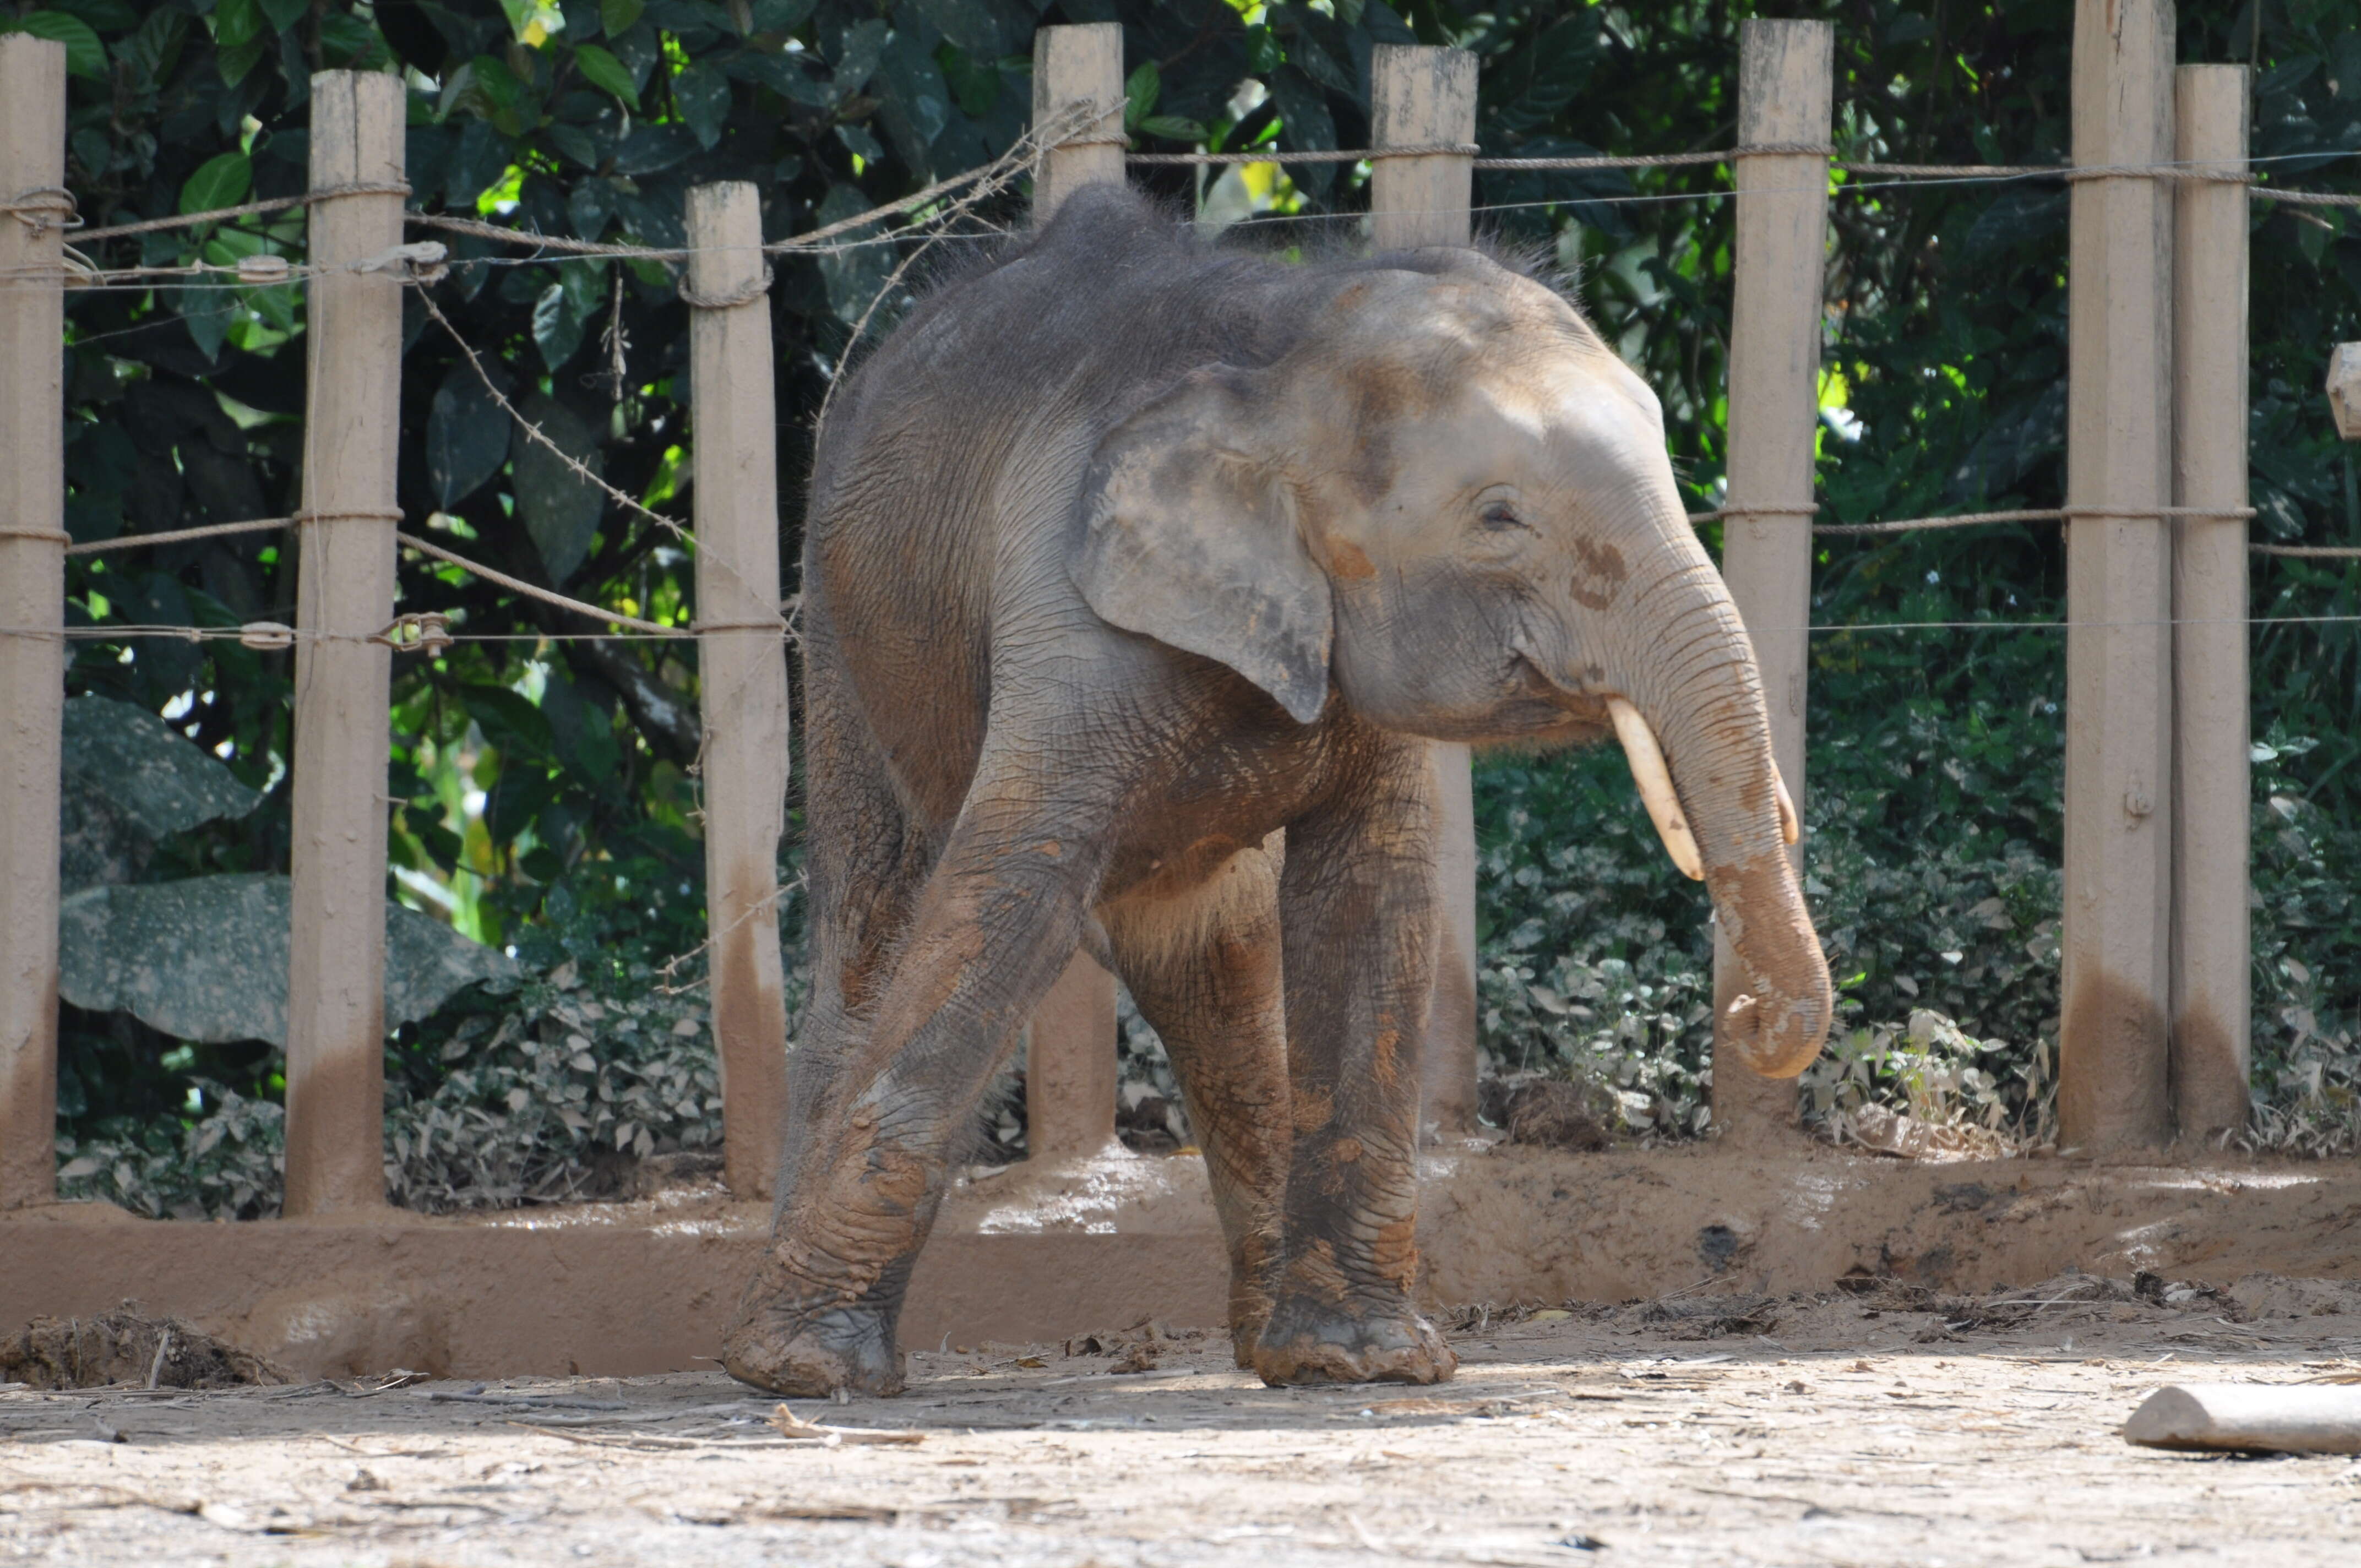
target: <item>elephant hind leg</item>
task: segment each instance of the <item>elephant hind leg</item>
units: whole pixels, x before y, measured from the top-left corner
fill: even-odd
[[[1267,848],[1242,850],[1202,886],[1177,899],[1122,899],[1104,911],[1115,959],[1144,1017],[1159,1031],[1179,1080],[1192,1129],[1205,1159],[1230,1261],[1230,1329],[1240,1366],[1251,1365],[1252,1350],[1269,1315],[1282,1258],[1280,1212],[1285,1189],[1290,1126],[1277,891],[1279,835],[1273,834]]]
[[[807,598],[806,636],[807,860],[814,981],[790,1080],[789,1141],[778,1188],[783,1199],[795,1161],[794,1137],[811,1124],[816,1105],[842,1064],[859,1054],[934,861],[934,848],[923,825],[911,817],[858,700],[823,606]]]

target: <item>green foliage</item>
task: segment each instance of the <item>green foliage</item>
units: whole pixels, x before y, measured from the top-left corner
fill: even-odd
[[[696,995],[663,989],[646,966],[586,966],[569,959],[505,999],[471,992],[423,1023],[399,1030],[388,1051],[386,1179],[394,1201],[425,1212],[500,1207],[611,1194],[637,1158],[719,1146],[721,1132],[719,1080],[705,1008]],[[179,1120],[117,1118],[60,1137],[60,1190],[67,1198],[103,1198],[150,1216],[252,1218],[276,1213],[283,1190],[283,1113],[280,1106],[197,1078]]]

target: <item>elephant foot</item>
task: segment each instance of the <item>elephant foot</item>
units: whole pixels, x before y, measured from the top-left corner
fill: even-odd
[[[1248,1291],[1234,1288],[1229,1311],[1229,1326],[1234,1347],[1235,1364],[1241,1370],[1251,1370],[1255,1365],[1256,1348],[1262,1338],[1272,1313],[1272,1305],[1268,1294],[1258,1289]]]
[[[1273,1387],[1321,1383],[1400,1382],[1423,1385],[1450,1380],[1457,1366],[1456,1357],[1433,1327],[1406,1306],[1356,1316],[1342,1306],[1297,1301],[1281,1303],[1252,1351],[1251,1366],[1266,1384]]]
[[[866,1307],[834,1307],[813,1311],[743,1309],[723,1337],[724,1368],[740,1381],[791,1398],[827,1398],[840,1389],[887,1398],[904,1391],[903,1359],[893,1343],[893,1326],[887,1315]]]

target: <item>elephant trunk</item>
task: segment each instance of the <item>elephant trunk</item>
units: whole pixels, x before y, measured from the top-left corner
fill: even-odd
[[[1642,627],[1625,670],[1611,673],[1628,701],[1610,701],[1609,710],[1643,797],[1676,864],[1708,884],[1721,927],[1743,966],[1750,986],[1717,1022],[1717,1046],[1728,1046],[1746,1067],[1767,1077],[1794,1077],[1817,1055],[1833,1017],[1830,977],[1786,849],[1796,838],[1794,808],[1773,758],[1767,714],[1751,642],[1723,583],[1683,524],[1671,558],[1633,603]]]

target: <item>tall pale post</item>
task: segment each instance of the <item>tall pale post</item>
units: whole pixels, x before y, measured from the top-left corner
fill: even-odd
[[[286,1212],[293,1216],[382,1205],[383,1005],[390,648],[368,641],[391,620],[395,586],[396,481],[402,285],[398,272],[351,268],[401,243],[405,104],[402,81],[388,73],[324,71],[313,78],[310,180],[314,192],[334,192],[311,206],[306,416],[295,657],[291,863],[292,881],[287,1048]]]
[[[2207,1141],[2245,1125],[2248,1113],[2250,970],[2247,523],[2241,518],[2188,516],[2173,524],[2174,787],[2171,1077],[2177,1130],[2183,1139]],[[2193,65],[2176,70],[2175,159],[2197,171],[2231,178],[2181,182],[2175,194],[2173,258],[2173,500],[2183,508],[2244,509],[2247,499],[2247,202],[2246,186],[2247,69],[2230,65]]]
[[[1736,250],[1728,395],[1727,498],[1722,570],[1758,659],[1775,760],[1799,814],[1806,802],[1806,730],[1815,448],[1827,225],[1828,158],[1815,153],[1742,156],[1736,161]],[[1833,27],[1828,22],[1750,19],[1741,26],[1738,145],[1827,145],[1831,129]],[[1793,1080],[1764,1079],[1721,1049],[1718,1033],[1713,1064],[1712,1114],[1726,1141],[1752,1141],[1796,1125],[1798,1102]],[[1714,1012],[1717,1021],[1750,982],[1727,937],[1716,928]],[[1804,846],[1787,851],[1800,872]]]
[[[1040,27],[1034,36],[1033,115],[1036,132],[1044,132],[1070,113],[1078,116],[1060,141],[1042,154],[1036,170],[1034,212],[1036,223],[1046,223],[1067,195],[1082,185],[1097,181],[1124,182],[1124,114],[1126,104],[1122,27],[1117,22]]]
[[[2105,175],[2071,183],[2069,328],[2067,736],[2059,1115],[2063,1143],[2087,1150],[2164,1141],[2171,1131],[2168,1080],[2173,810],[2171,531],[2157,511],[2172,499],[2172,183],[2143,175]],[[2073,53],[2072,153],[2077,167],[2153,166],[2173,157],[2173,11],[2169,0],[2078,0]]]
[[[9,367],[9,395],[0,399],[0,1210],[48,1201],[53,1196],[57,1028],[60,780],[63,690],[62,281],[61,239],[71,204],[63,195],[67,50],[61,43],[18,33],[0,37],[0,365]]]
[[[1060,1160],[1091,1157],[1114,1145],[1117,1074],[1115,979],[1086,953],[1078,952],[1035,1012],[1028,1029],[1027,1091],[1028,1147],[1035,1160]],[[1124,181],[1123,111],[1126,99],[1121,25],[1101,23],[1043,27],[1035,34],[1034,124],[1040,131],[1078,112],[1084,116],[1065,142],[1044,152],[1036,170],[1034,213],[1036,224],[1046,224],[1065,197],[1086,182]]]
[[[724,1105],[724,1179],[732,1193],[748,1198],[770,1198],[785,1128],[786,1021],[778,917],[778,850],[785,832],[790,745],[787,677],[782,621],[772,340],[758,190],[748,182],[696,187],[687,197],[695,442],[697,566],[703,754],[702,776],[708,920],[708,986]]]
[[[1437,743],[1431,748],[1437,785],[1437,854],[1440,897],[1440,946],[1422,1057],[1422,1129],[1446,1137],[1470,1135],[1477,1128],[1478,1022],[1476,944],[1476,869],[1470,753],[1464,745]],[[1472,146],[1476,131],[1477,60],[1466,51],[1435,47],[1381,45],[1371,50],[1371,132],[1375,147]],[[1467,245],[1471,235],[1472,153],[1452,152],[1375,159],[1371,178],[1372,243],[1379,250]]]

